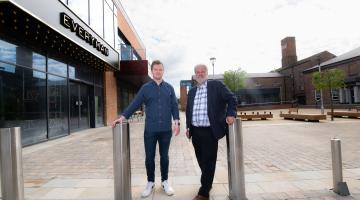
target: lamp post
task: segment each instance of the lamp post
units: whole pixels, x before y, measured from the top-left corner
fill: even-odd
[[[323,96],[323,92],[321,88],[320,91],[320,96],[321,110],[321,114],[324,114],[324,109]],[[318,61],[319,73],[321,73],[321,65],[320,67],[321,62],[320,57],[318,57]]]
[[[214,66],[216,59],[215,57],[211,57],[210,60],[211,63],[213,68],[213,80],[214,78]]]

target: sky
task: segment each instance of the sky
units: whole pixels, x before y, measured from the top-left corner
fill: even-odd
[[[214,56],[216,60],[214,66],[216,74],[221,74],[228,70],[242,69],[249,73],[264,73],[281,67],[281,48],[280,41],[284,38],[290,36],[296,38],[296,44],[298,61],[312,55],[326,50],[338,56],[360,46],[360,27],[357,22],[360,17],[360,1],[356,0],[233,0],[154,0],[147,1],[141,0],[122,0],[120,1],[146,48],[147,58],[150,61],[158,59],[164,63],[165,71],[164,80],[172,84],[178,97],[180,92],[180,80],[189,80],[194,73],[193,69],[196,64],[203,63],[209,67],[209,74],[212,74],[212,66],[209,59]]]

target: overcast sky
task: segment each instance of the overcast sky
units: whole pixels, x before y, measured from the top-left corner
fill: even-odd
[[[157,59],[161,60],[165,66],[165,80],[173,85],[178,97],[180,80],[187,80],[192,77],[194,64],[203,63],[209,66],[209,74],[213,72],[209,57],[216,57],[215,74],[220,74],[227,70],[241,68],[249,73],[268,72],[281,66],[281,49],[280,40],[288,36],[296,37],[297,56],[299,61],[312,55],[327,50],[337,56],[360,46],[360,27],[357,22],[360,17],[360,0],[354,0],[220,0],[152,0],[148,1],[140,0],[120,0],[138,34],[146,47],[147,56],[150,61]]]

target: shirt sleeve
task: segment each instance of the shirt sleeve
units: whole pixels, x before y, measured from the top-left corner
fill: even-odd
[[[174,120],[179,120],[179,112],[177,100],[174,90],[174,89],[171,85],[171,96],[172,94],[171,103],[171,109],[172,115]]]
[[[143,85],[136,95],[132,102],[130,104],[125,110],[122,114],[127,120],[140,106],[141,106],[144,101],[144,95],[145,89]]]

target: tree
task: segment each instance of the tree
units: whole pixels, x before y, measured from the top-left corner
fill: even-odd
[[[244,71],[240,68],[236,69],[238,70],[229,70],[224,72],[224,82],[227,87],[234,93],[235,93],[245,86],[245,84],[246,72]]]
[[[329,90],[330,97],[331,117],[332,122],[333,120],[333,108],[332,89],[337,89],[341,88],[345,86],[345,81],[344,83],[345,78],[345,74],[343,70],[337,69],[332,69],[323,71],[319,72],[316,72],[312,74],[312,82],[314,86],[317,90]]]

